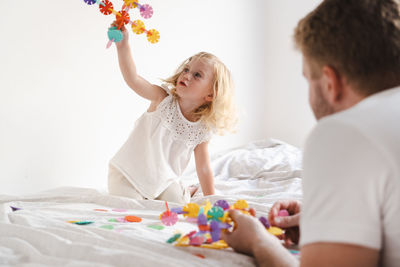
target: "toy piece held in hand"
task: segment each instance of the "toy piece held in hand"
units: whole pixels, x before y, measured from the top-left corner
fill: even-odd
[[[281,217],[289,216],[289,212],[285,209],[283,209],[278,212],[278,216],[283,216]]]
[[[284,232],[281,228],[273,226],[271,226],[267,218],[262,216],[262,217],[259,218],[260,222],[262,223],[269,233],[270,233],[276,236],[280,236],[284,234]],[[278,211],[278,216],[289,216],[289,212],[285,209]]]
[[[115,19],[116,27],[110,27],[107,33],[109,41],[106,47],[109,48],[113,42],[119,42],[123,40],[123,35],[121,31],[123,25],[130,24],[133,32],[137,34],[141,34],[145,32],[147,36],[147,40],[151,43],[156,43],[160,40],[160,35],[158,31],[154,29],[149,30],[145,29],[144,23],[140,20],[132,21],[129,14],[129,10],[133,8],[138,8],[142,17],[146,19],[151,18],[153,14],[153,10],[151,6],[147,4],[143,5],[139,4],[138,0],[125,0],[121,11],[117,12],[117,11],[113,9],[113,4],[108,0],[85,0],[83,1],[89,5],[92,5],[96,3],[99,5],[100,12],[105,15],[115,14]]]

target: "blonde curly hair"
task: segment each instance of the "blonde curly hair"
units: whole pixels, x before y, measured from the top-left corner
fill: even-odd
[[[213,91],[213,100],[202,105],[196,109],[194,113],[195,117],[202,121],[209,129],[221,136],[227,132],[234,132],[237,121],[236,109],[234,103],[234,86],[230,71],[215,55],[205,52],[200,52],[190,57],[180,64],[180,65],[172,76],[163,80],[165,82],[171,85],[171,94],[177,99],[176,89],[177,81],[187,64],[194,60],[206,60],[213,65],[214,70]]]

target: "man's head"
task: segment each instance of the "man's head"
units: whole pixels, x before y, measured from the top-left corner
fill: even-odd
[[[295,30],[294,38],[296,46],[303,53],[303,72],[310,85],[310,104],[318,120],[322,117],[350,107],[367,96],[400,85],[400,7],[399,0],[324,0],[318,7],[299,22]]]

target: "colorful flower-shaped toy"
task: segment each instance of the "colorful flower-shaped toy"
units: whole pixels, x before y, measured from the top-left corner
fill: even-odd
[[[107,33],[109,40],[106,47],[109,48],[113,42],[119,42],[123,40],[123,35],[121,29],[123,25],[130,24],[131,28],[134,33],[139,34],[146,33],[147,39],[150,43],[156,43],[160,40],[160,35],[158,31],[154,29],[148,30],[145,28],[144,24],[141,20],[137,20],[133,21],[130,19],[129,10],[134,8],[138,8],[141,16],[146,19],[151,18],[154,12],[152,7],[150,5],[146,4],[143,5],[139,4],[138,0],[125,0],[121,11],[114,10],[113,4],[108,0],[84,0],[85,4],[92,5],[96,3],[99,5],[99,9],[102,14],[107,15],[114,14],[116,27],[111,27]]]
[[[185,235],[177,237],[176,233],[174,236],[167,240],[168,243],[175,243],[176,246],[197,246],[207,248],[221,249],[229,247],[221,238],[221,233],[233,227],[234,223],[230,217],[228,211],[230,208],[239,210],[243,213],[256,217],[256,213],[254,209],[249,207],[247,201],[243,200],[237,200],[231,207],[228,202],[224,200],[217,200],[213,206],[208,200],[204,205],[200,206],[195,203],[188,203],[182,208],[178,208],[170,209],[178,214],[182,214],[187,217],[195,220],[199,231],[192,231]],[[282,229],[270,225],[266,217],[260,217],[259,219],[269,233],[280,237],[284,232]]]

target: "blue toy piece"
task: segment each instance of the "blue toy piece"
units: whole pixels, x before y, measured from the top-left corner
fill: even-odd
[[[219,206],[213,206],[207,213],[207,215],[208,219],[213,220],[221,220],[224,216],[224,209]]]
[[[119,31],[116,27],[110,27],[108,30],[107,34],[110,41],[117,42],[119,42],[123,40],[123,35],[120,29]]]

